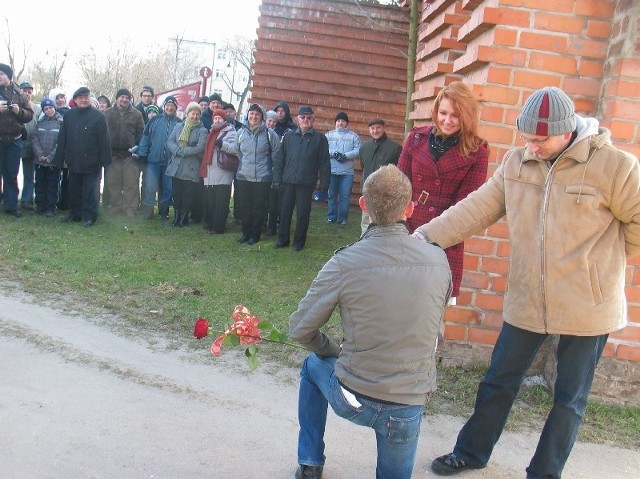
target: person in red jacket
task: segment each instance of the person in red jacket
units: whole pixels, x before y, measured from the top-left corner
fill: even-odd
[[[397,165],[411,181],[415,206],[414,214],[407,221],[408,228],[411,233],[418,227],[434,218],[478,188],[486,181],[489,150],[486,141],[477,135],[478,117],[477,101],[467,84],[455,81],[443,88],[437,96],[432,111],[433,126],[413,128],[406,139]],[[464,243],[460,243],[445,250],[452,271],[453,285],[452,298],[458,297],[461,280],[463,265]]]

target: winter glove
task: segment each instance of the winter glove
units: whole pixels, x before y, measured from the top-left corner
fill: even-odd
[[[280,187],[281,187],[280,183],[274,182],[272,182],[271,189],[276,191],[280,191]]]
[[[223,144],[223,140],[219,138],[219,139],[216,140],[215,145],[217,148],[221,149]]]
[[[347,158],[345,154],[343,153],[336,153],[337,157],[337,161],[341,162],[341,163],[347,160]]]

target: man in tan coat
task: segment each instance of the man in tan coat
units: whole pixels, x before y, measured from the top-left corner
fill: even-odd
[[[432,221],[416,230],[415,236],[427,238],[445,248],[480,233],[506,215],[511,239],[510,273],[503,314],[504,323],[495,347],[490,366],[478,390],[474,413],[460,432],[453,452],[433,460],[432,469],[438,475],[452,475],[465,470],[485,467],[499,438],[523,378],[537,351],[547,336],[559,334],[557,376],[554,389],[554,403],[543,430],[535,453],[527,469],[527,479],[559,478],[576,438],[586,406],[595,370],[609,334],[626,326],[625,271],[626,259],[640,253],[640,168],[636,158],[615,148],[610,142],[610,132],[599,125],[597,120],[576,115],[573,101],[557,87],[547,87],[532,93],[517,120],[517,127],[526,146],[510,149],[492,177],[479,189]]]

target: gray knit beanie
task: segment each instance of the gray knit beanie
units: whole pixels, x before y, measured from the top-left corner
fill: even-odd
[[[556,87],[545,87],[545,88],[535,91],[527,100],[520,114],[517,119],[517,127],[521,132],[532,135],[543,136],[558,136],[575,130],[576,124],[575,106],[572,100],[563,91]]]

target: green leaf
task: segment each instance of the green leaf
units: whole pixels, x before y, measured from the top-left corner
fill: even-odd
[[[258,324],[258,328],[262,330],[273,329],[274,327],[273,323],[272,323],[268,321],[262,321]]]
[[[240,340],[238,336],[235,334],[230,334],[225,337],[223,344],[230,346],[237,346],[240,344]]]
[[[255,345],[251,345],[245,349],[245,356],[247,357],[247,361],[249,369],[253,371],[258,368],[259,363],[258,354],[258,349]]]

